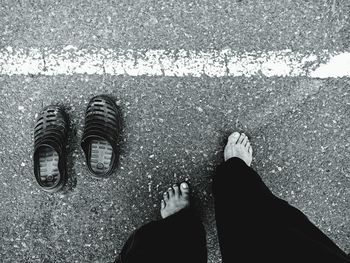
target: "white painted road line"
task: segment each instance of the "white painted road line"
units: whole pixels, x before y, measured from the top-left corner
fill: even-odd
[[[186,76],[199,77],[203,76],[216,77],[228,76],[232,77],[243,76],[290,77],[305,76],[313,78],[327,78],[350,77],[350,52],[332,54],[326,51],[322,52],[329,58],[324,61],[319,57],[313,54],[307,55],[286,50],[262,52],[239,53],[232,50],[210,51],[204,52],[200,51],[184,50],[122,50],[102,49],[96,50],[78,49],[73,46],[69,46],[57,52],[37,49],[16,49],[9,47],[0,51],[0,75],[46,75],[50,76],[59,75],[88,74],[101,74],[140,76],[176,76],[181,77]]]

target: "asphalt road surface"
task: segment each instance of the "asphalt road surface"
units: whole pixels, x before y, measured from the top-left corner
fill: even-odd
[[[188,180],[193,189],[195,205],[203,220],[207,233],[209,263],[221,262],[216,232],[211,189],[211,179],[215,168],[223,159],[224,138],[235,130],[246,132],[250,137],[254,152],[253,166],[274,193],[299,208],[319,227],[346,252],[350,252],[350,78],[269,77],[258,75],[249,77],[137,76],[101,74],[82,74],[45,76],[40,74],[14,75],[0,74],[0,262],[113,262],[131,231],[151,220],[159,219],[160,195],[173,183]],[[0,3],[0,51],[8,48],[19,49],[60,50],[69,45],[82,49],[148,50],[152,49],[205,51],[229,49],[239,52],[262,52],[288,49],[302,54],[350,51],[350,2],[346,0],[305,1],[299,0],[230,1],[226,0],[206,1],[116,1],[110,0],[4,1]],[[32,163],[34,118],[43,106],[59,102],[66,106],[72,121],[69,149],[69,182],[62,192],[52,194],[45,193],[36,186]],[[123,113],[123,125],[120,166],[110,179],[98,180],[89,176],[79,144],[82,133],[84,112],[90,97],[102,93],[114,96]]]

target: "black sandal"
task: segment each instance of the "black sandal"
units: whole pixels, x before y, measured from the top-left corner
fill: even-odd
[[[81,146],[85,155],[88,168],[92,175],[99,178],[106,177],[112,174],[117,165],[118,159],[118,141],[120,125],[120,117],[118,109],[113,100],[107,96],[103,95],[99,95],[91,99],[87,107],[85,114],[85,125],[81,143]]]
[[[63,187],[67,180],[66,167],[66,148],[68,128],[68,117],[62,108],[54,105],[51,105],[44,108],[40,113],[36,121],[34,132],[34,152],[33,156],[34,166],[34,174],[37,181],[42,190],[52,193],[58,191]]]

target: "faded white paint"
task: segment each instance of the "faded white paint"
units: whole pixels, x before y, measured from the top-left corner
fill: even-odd
[[[0,75],[50,75],[98,74],[141,76],[176,76],[181,77],[186,76],[199,77],[203,76],[216,77],[231,76],[229,77],[245,76],[288,77],[305,76],[313,78],[346,77],[350,77],[350,53],[339,53],[331,55],[326,52],[330,58],[323,64],[319,64],[320,58],[312,54],[306,55],[288,50],[239,53],[229,49],[218,51],[162,50],[122,50],[102,49],[96,50],[78,49],[73,46],[69,46],[57,52],[37,49],[30,49],[26,50],[9,47],[0,51]]]
[[[326,78],[333,77],[331,78],[344,77],[350,77],[350,52],[346,52],[348,53],[344,53],[338,54],[330,58],[328,62],[326,64],[322,65],[312,72],[310,74],[311,77],[316,78]]]

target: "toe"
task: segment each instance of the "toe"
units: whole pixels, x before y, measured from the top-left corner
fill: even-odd
[[[168,193],[169,197],[170,198],[174,197],[174,191],[172,187],[168,189]]]
[[[249,141],[247,136],[245,136],[242,142],[242,145],[245,146],[246,146],[246,145],[248,142]]]
[[[249,140],[248,140],[245,146],[247,149],[248,147],[248,151],[250,147],[251,146]]]
[[[165,201],[163,200],[161,200],[161,209],[165,209],[166,205]]]
[[[237,132],[235,132],[231,134],[228,138],[228,142],[231,143],[235,143],[233,144],[237,143],[237,141],[240,136],[241,135]]]
[[[180,188],[181,186],[181,194],[185,196],[188,196],[189,194],[190,188],[189,190],[189,186],[186,182],[182,182],[184,183],[181,183]]]
[[[174,184],[173,187],[175,197],[179,197],[180,195],[180,190],[178,186],[179,185]]]
[[[163,197],[163,198],[166,202],[169,198],[168,192],[164,192]]]
[[[242,144],[244,139],[245,139],[246,136],[243,132],[240,136],[239,140],[238,138],[238,143],[241,143]]]
[[[250,145],[248,150],[250,154],[251,152],[252,154],[253,150],[251,146]]]

